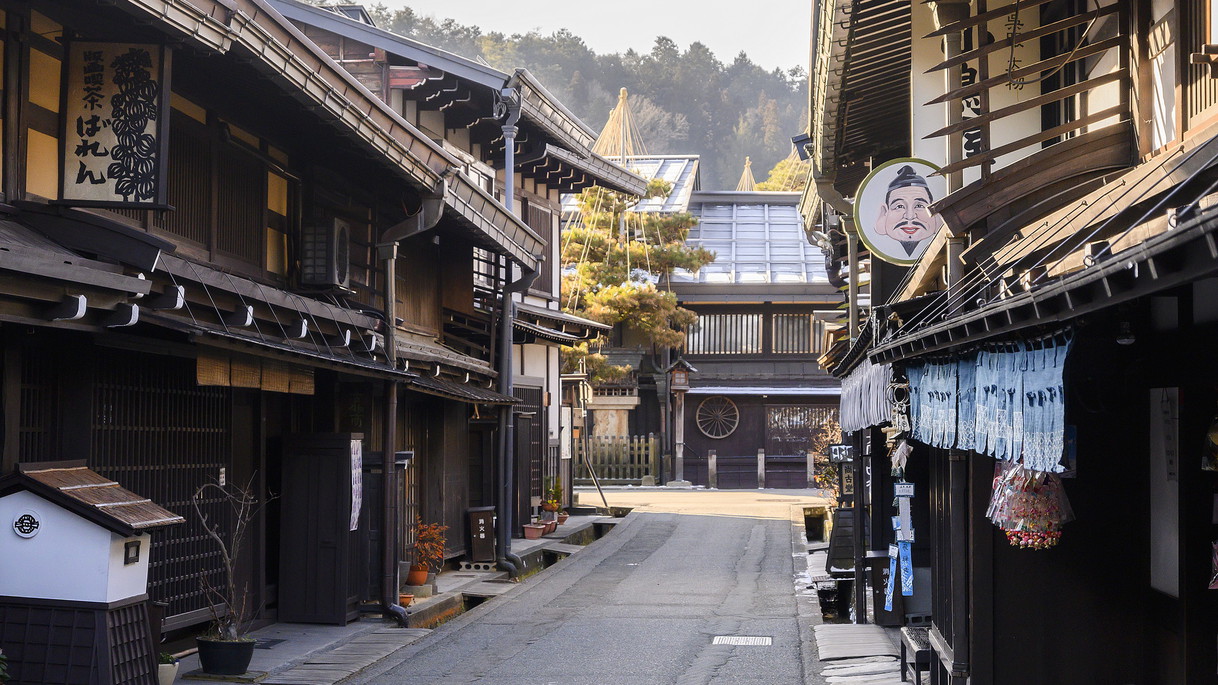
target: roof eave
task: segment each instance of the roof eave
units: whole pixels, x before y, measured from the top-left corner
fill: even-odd
[[[253,56],[263,69],[279,76],[283,83],[341,121],[361,143],[383,157],[413,185],[425,190],[437,187],[444,172],[460,163],[393,111],[327,55],[264,0],[122,0],[128,11],[139,14],[180,34],[192,44],[214,53],[227,54],[238,48]]]

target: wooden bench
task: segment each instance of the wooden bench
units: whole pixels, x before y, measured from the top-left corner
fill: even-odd
[[[929,671],[931,660],[931,648],[927,628],[911,627],[903,627],[901,631],[901,682],[907,681],[906,672],[907,666],[911,667],[914,673],[916,685],[921,685],[921,671]]]

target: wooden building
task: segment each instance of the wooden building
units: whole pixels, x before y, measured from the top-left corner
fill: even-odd
[[[363,601],[396,601],[398,560],[409,554],[409,528],[417,512],[462,531],[466,507],[488,503],[498,480],[495,413],[503,406],[533,404],[520,413],[547,430],[545,383],[513,395],[497,392],[504,358],[534,362],[533,341],[582,336],[587,331],[525,296],[512,358],[493,335],[519,274],[554,274],[547,253],[557,227],[540,219],[548,174],[572,184],[573,172],[602,162],[545,144],[533,160],[520,154],[525,200],[510,210],[494,198],[493,168],[427,130],[432,114],[409,117],[377,96],[264,0],[58,0],[44,3],[0,2],[3,69],[0,187],[0,344],[3,348],[3,474],[21,464],[76,459],[186,517],[187,523],[156,537],[151,549],[149,596],[167,603],[165,628],[190,627],[210,616],[200,580],[221,574],[220,559],[191,513],[190,496],[205,481],[247,484],[269,501],[257,520],[245,569],[258,622],[274,620],[285,603],[318,608],[307,620],[345,623]],[[525,74],[499,82],[530,118],[566,116]],[[475,110],[444,105],[445,116],[496,117],[491,93],[482,88]],[[544,135],[578,138],[583,129],[567,121]],[[545,443],[545,434],[526,423],[519,432],[535,444]],[[520,129],[543,141],[542,125],[527,119]],[[605,163],[602,173],[638,185],[628,174]],[[336,554],[307,553],[337,538]],[[449,553],[461,554],[465,540],[453,533]],[[223,519],[221,502],[208,502],[204,509]],[[289,576],[316,579],[308,584],[284,583]]]
[[[829,282],[820,253],[808,240],[797,207],[799,193],[697,191],[690,195],[688,211],[698,219],[686,242],[715,252],[715,261],[694,273],[679,270],[671,280],[680,305],[697,313],[697,321],[687,334],[681,357],[695,367],[685,401],[684,478],[694,483],[709,485],[708,458],[713,449],[717,462],[715,486],[722,488],[807,488],[807,458],[820,433],[836,424],[838,381],[818,367],[824,328],[839,316],[840,293]],[[665,407],[673,400],[661,393],[656,404]]]
[[[1218,666],[1214,505],[1215,365],[1208,348],[1218,322],[1212,306],[1218,274],[1214,204],[1218,156],[1213,3],[1129,0],[998,3],[941,0],[823,3],[815,19],[811,143],[815,173],[802,206],[807,219],[825,232],[831,260],[850,267],[851,324],[822,360],[843,381],[842,414],[852,416],[856,474],[869,467],[875,477],[856,505],[872,524],[854,551],[860,581],[871,550],[887,569],[895,482],[914,483],[912,560],[916,596],[926,602],[932,683],[1210,683]],[[1021,549],[988,517],[996,475],[1018,463],[1064,493],[1074,514],[1047,550]],[[939,228],[914,252],[880,264],[886,246],[866,236],[881,221],[866,219],[868,183],[887,166],[897,173],[886,189],[922,188]],[[991,415],[985,388],[1038,387],[1045,369],[1057,375],[1045,394]],[[873,405],[858,391],[875,376],[898,392],[899,406]],[[899,624],[916,618],[897,601],[892,612],[876,609],[874,619]],[[986,359],[1011,360],[997,381],[979,381]],[[890,450],[908,440],[905,471],[890,476]],[[936,433],[923,432],[927,402],[937,402]],[[875,563],[869,575],[882,608],[884,575]],[[1031,424],[1029,415],[1054,417],[1048,425]],[[870,284],[858,277],[870,259]],[[937,173],[918,173],[917,164],[939,168]]]
[[[571,440],[570,428],[561,426],[558,346],[591,337],[607,327],[560,311],[558,274],[560,194],[577,192],[594,184],[639,196],[645,189],[645,180],[591,152],[595,135],[524,68],[509,73],[377,28],[366,18],[351,18],[352,7],[341,9],[321,8],[293,0],[271,0],[271,4],[396,112],[461,161],[460,173],[500,200],[507,189],[505,135],[498,111],[516,123],[511,209],[544,241],[533,280],[511,279],[522,284],[514,291],[515,315],[510,371],[513,396],[518,400],[512,415],[515,459],[515,529],[537,511],[544,490],[556,478],[571,484],[570,459],[561,458],[560,440]],[[494,333],[493,299],[476,300],[473,308],[457,309],[445,306],[437,323],[450,338],[485,347]],[[444,518],[457,531],[467,506],[496,505],[489,480],[484,491],[471,491],[468,500],[454,499]],[[445,483],[462,483],[470,472],[462,463],[452,463],[442,476]]]

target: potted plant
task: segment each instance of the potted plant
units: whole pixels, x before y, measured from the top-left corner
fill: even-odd
[[[173,685],[176,678],[179,667],[179,660],[173,655],[166,652],[161,652],[158,657],[158,681],[159,685]]]
[[[206,673],[214,675],[239,675],[246,672],[252,658],[255,640],[245,635],[249,608],[249,584],[239,585],[236,573],[240,556],[245,550],[245,538],[250,526],[263,505],[253,491],[254,477],[243,487],[212,482],[205,483],[197,488],[192,498],[192,504],[205,532],[217,545],[223,564],[223,583],[219,586],[213,585],[205,574],[199,581],[209,601],[212,620],[211,625],[205,634],[196,638],[201,669]],[[231,512],[231,528],[220,521],[212,521],[202,509],[202,502],[217,499],[228,506]]]
[[[425,523],[421,517],[416,517],[415,531],[414,560],[408,574],[406,584],[412,586],[419,586],[427,583],[429,574],[434,570],[438,571],[444,559],[447,526],[433,523]]]
[[[546,490],[544,497],[541,503],[541,509],[546,512],[558,512],[561,508],[561,502],[563,494],[561,483],[561,479],[557,477],[550,478],[551,484]]]
[[[559,511],[557,516],[558,524],[561,525],[565,524],[565,523],[569,517],[569,513],[564,510]]]

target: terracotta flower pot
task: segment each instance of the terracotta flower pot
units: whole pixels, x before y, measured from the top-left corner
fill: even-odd
[[[414,594],[404,593],[399,593],[399,605],[403,607],[409,606],[412,602],[414,598]]]
[[[429,568],[425,565],[416,565],[411,565],[406,578],[406,584],[412,586],[419,586],[426,585],[428,580]]]
[[[554,533],[558,525],[556,520],[550,520],[545,523],[545,529],[544,534]]]
[[[568,518],[569,518],[569,514],[565,512],[559,512],[557,519],[559,525],[564,525]]]
[[[545,529],[544,524],[526,524],[523,526],[525,538],[531,540],[540,539]]]

